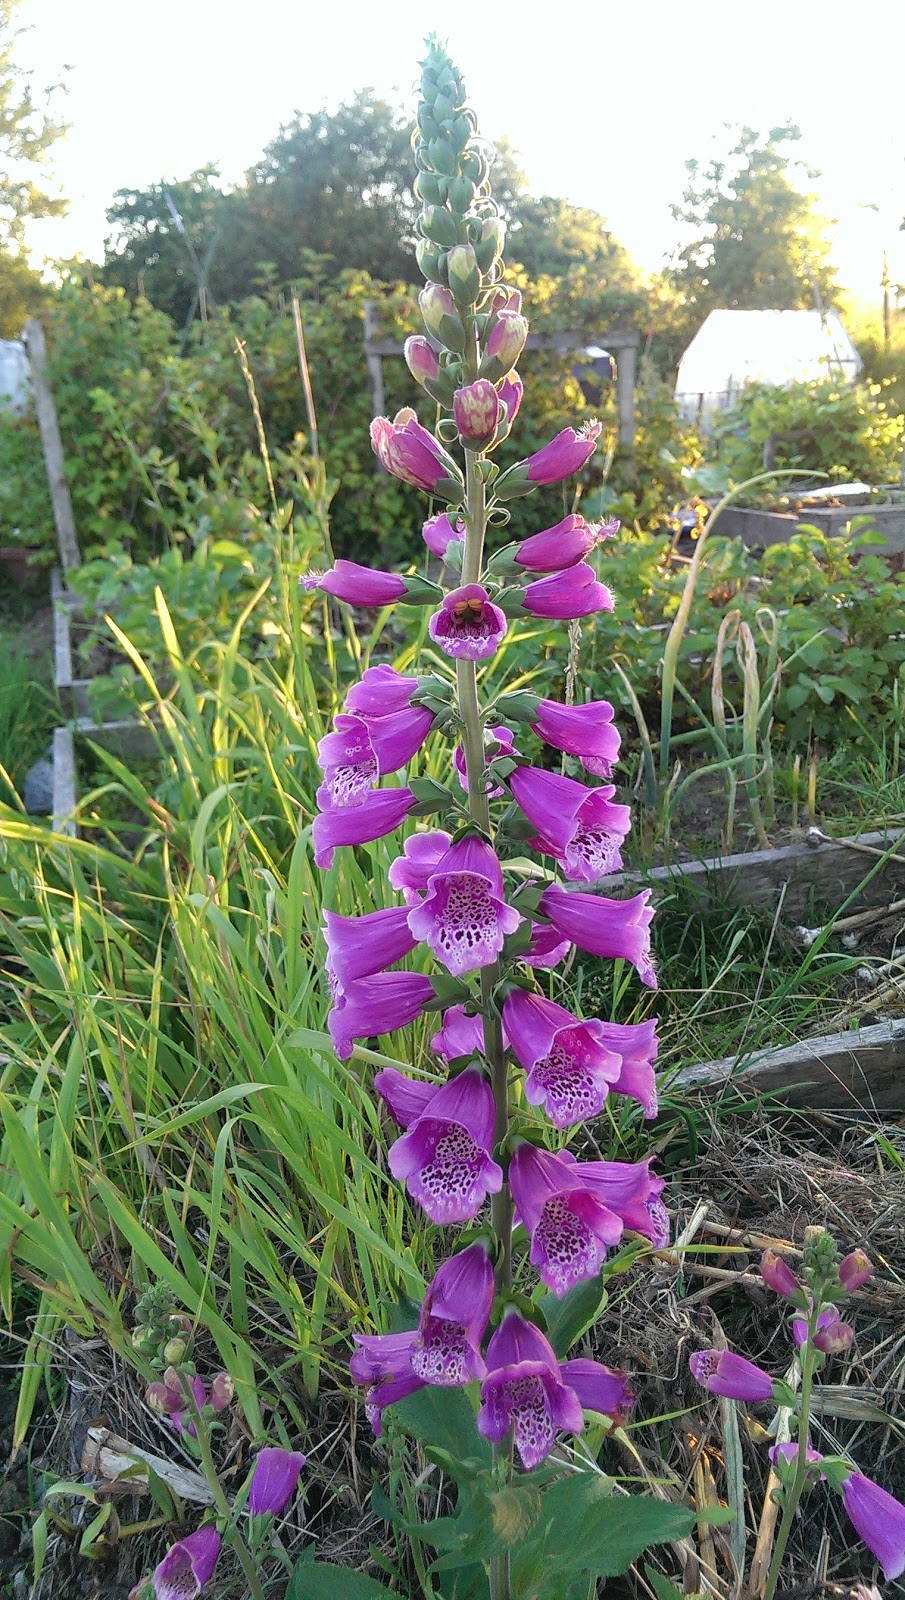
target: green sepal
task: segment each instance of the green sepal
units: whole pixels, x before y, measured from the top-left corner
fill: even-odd
[[[537,719],[540,697],[527,691],[518,691],[500,696],[496,703],[495,712],[504,718],[532,723]]]
[[[447,312],[442,314],[438,320],[438,335],[446,347],[457,352],[464,352],[466,339],[466,332],[464,324],[460,318]]]
[[[508,588],[502,591],[494,597],[494,601],[503,611],[506,616],[512,618],[524,616],[524,601],[525,589]]]
[[[407,577],[403,580],[406,585],[406,592],[399,603],[413,605],[437,605],[443,600],[443,591],[441,587],[422,577],[417,575]]]

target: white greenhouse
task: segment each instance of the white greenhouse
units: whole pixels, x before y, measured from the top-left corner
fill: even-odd
[[[777,386],[827,377],[853,383],[862,369],[861,359],[837,313],[802,310],[712,310],[684,353],[677,369],[676,398],[684,418],[706,427],[714,413],[729,408],[747,384],[754,381]]]

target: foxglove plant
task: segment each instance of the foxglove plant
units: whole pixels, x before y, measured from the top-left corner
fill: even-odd
[[[389,1170],[431,1221],[443,1227],[474,1222],[491,1201],[477,1240],[448,1258],[434,1277],[415,1331],[360,1335],[350,1368],[378,1433],[385,1410],[426,1386],[482,1385],[477,1431],[494,1444],[496,1481],[505,1484],[512,1471],[510,1435],[523,1470],[532,1471],[550,1454],[558,1432],[581,1433],[587,1410],[619,1420],[630,1401],[623,1376],[590,1359],[560,1360],[544,1332],[537,1278],[558,1298],[595,1278],[627,1230],[662,1247],[670,1230],[649,1163],[588,1162],[543,1148],[551,1130],[570,1130],[599,1115],[614,1092],[635,1098],[649,1117],[656,1113],[656,1022],[618,1024],[580,1017],[542,997],[533,973],[561,961],[573,945],[635,966],[644,984],[655,989],[646,894],[615,901],[593,892],[600,879],[617,868],[631,818],[610,784],[583,784],[525,760],[510,722],[580,759],[591,779],[608,779],[620,746],[608,701],[566,707],[524,692],[481,700],[479,673],[523,617],[573,620],[611,609],[614,600],[588,559],[614,526],[597,528],[576,514],[492,555],[485,550],[488,531],[508,522],[507,502],[580,472],[594,454],[601,426],[570,427],[504,472],[493,453],[511,431],[524,390],[515,368],[529,333],[519,293],[502,282],[504,229],[489,190],[487,158],[455,68],[433,41],[424,68],[415,142],[424,330],[405,345],[409,370],[442,411],[433,433],[409,410],[372,422],[372,445],[384,469],[445,503],[424,525],[425,544],[457,574],[454,588],[436,591],[427,631],[437,659],[431,677],[416,681],[373,666],[352,690],[319,750],[323,774],[313,832],[316,863],[329,868],[335,850],[387,836],[407,818],[440,813],[445,826],[410,835],[388,874],[401,903],[356,919],[326,912],[331,1035],[341,1059],[360,1041],[405,1026],[426,1012],[445,1011],[432,1042],[438,1072],[419,1080],[388,1066],[374,1084],[399,1132],[389,1151]],[[432,604],[429,584],[338,562],[329,574],[305,581],[355,605]],[[379,787],[413,758],[431,727],[455,741],[450,789],[416,777]],[[525,851],[499,823],[502,810],[522,818],[549,867],[545,882],[525,881],[510,864]],[[488,1557],[492,1600],[511,1595],[508,1554]],[[432,974],[394,969],[418,947],[434,961]],[[514,1224],[528,1233],[527,1259],[514,1260]],[[586,891],[563,889],[555,872]]]
[[[855,1337],[854,1328],[840,1317],[839,1302],[865,1284],[873,1270],[865,1251],[856,1248],[839,1261],[834,1242],[824,1228],[807,1229],[800,1278],[774,1249],[764,1251],[760,1272],[765,1285],[789,1304],[790,1329],[800,1365],[801,1381],[797,1394],[785,1381],[774,1379],[762,1368],[728,1350],[707,1349],[690,1356],[691,1375],[710,1393],[740,1402],[771,1402],[788,1408],[792,1414],[794,1441],[773,1446],[769,1456],[778,1484],[781,1518],[763,1596],[769,1600],[775,1595],[791,1529],[802,1495],[824,1481],[837,1493],[858,1536],[876,1558],[887,1580],[892,1581],[905,1571],[905,1506],[880,1486],[862,1475],[846,1458],[824,1456],[810,1445],[810,1422],[820,1397],[814,1382],[827,1360],[850,1349]]]

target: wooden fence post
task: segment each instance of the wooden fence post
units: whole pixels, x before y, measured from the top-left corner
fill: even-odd
[[[38,319],[32,319],[25,326],[24,339],[29,365],[38,423],[55,521],[60,559],[64,573],[81,567],[81,556],[68,486],[65,476],[63,450],[56,409],[47,371],[47,356],[43,330]]]

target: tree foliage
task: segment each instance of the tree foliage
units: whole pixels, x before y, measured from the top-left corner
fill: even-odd
[[[299,115],[283,127],[236,189],[224,193],[215,168],[205,167],[178,181],[119,191],[107,215],[112,228],[103,269],[104,281],[144,295],[179,321],[185,321],[197,303],[199,283],[215,304],[236,303],[259,286],[292,283],[319,262],[335,275],[351,269],[384,280],[412,280],[416,205],[411,189],[411,122],[370,91],[363,91],[336,111]],[[603,292],[627,302],[638,289],[638,272],[599,214],[550,196],[532,197],[508,141],[501,140],[493,164],[493,190],[510,232],[509,258],[519,261],[532,277],[565,275],[577,267],[595,274]]]
[[[837,290],[824,221],[815,210],[814,196],[798,187],[799,181],[817,176],[802,169],[791,147],[800,139],[800,130],[790,123],[761,134],[746,126],[737,131],[737,140],[724,159],[715,159],[703,168],[696,159],[686,163],[689,179],[681,204],[672,207],[673,217],[690,229],[691,237],[679,252],[670,276],[673,285],[684,298],[693,332],[712,308],[771,309],[811,308],[832,302]]]
[[[52,147],[65,131],[65,124],[50,113],[47,95],[40,104],[29,82],[29,76],[15,61],[16,41],[21,31],[14,26],[19,0],[0,0],[0,337],[17,337],[27,315],[39,305],[43,292],[39,275],[29,267],[24,251],[24,233],[26,221],[58,215],[65,209],[65,201],[48,188],[47,157]]]

